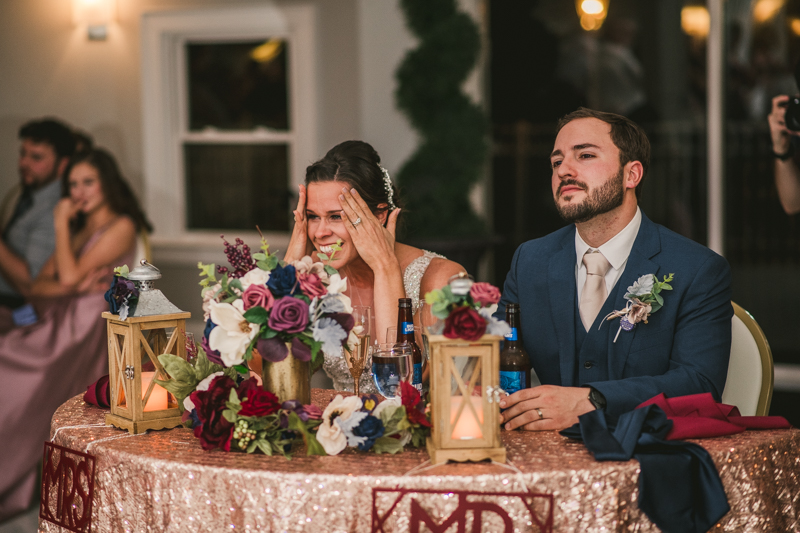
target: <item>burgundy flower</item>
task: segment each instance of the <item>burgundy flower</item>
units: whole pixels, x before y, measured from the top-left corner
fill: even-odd
[[[486,282],[475,282],[470,289],[470,295],[475,302],[480,304],[485,307],[490,306],[499,302],[501,297],[501,294],[498,288]]]
[[[299,333],[305,330],[308,324],[309,314],[309,310],[308,306],[303,300],[289,296],[277,299],[274,304],[269,318],[268,325],[272,330],[288,333]]]
[[[258,305],[268,311],[273,307],[274,301],[274,297],[266,285],[260,285],[252,284],[246,289],[242,295],[244,309],[247,310]]]
[[[271,392],[259,388],[247,391],[247,396],[245,400],[241,402],[241,408],[239,412],[239,416],[266,416],[277,412],[281,407],[276,395]]]
[[[432,427],[430,422],[422,411],[421,398],[419,391],[412,385],[404,381],[400,381],[401,393],[401,404],[405,407],[407,417],[410,423],[427,427]]]
[[[311,299],[325,295],[327,291],[323,285],[319,276],[314,273],[298,273],[297,278],[302,292]]]
[[[194,436],[200,439],[201,446],[206,450],[212,450],[218,448],[229,451],[234,426],[221,415],[226,408],[225,404],[229,398],[231,389],[235,388],[235,382],[226,376],[218,376],[210,383],[208,391],[194,391],[190,397],[195,406],[195,412],[202,425],[194,426]]]
[[[472,307],[462,306],[452,311],[445,321],[444,336],[451,339],[459,338],[469,341],[476,341],[480,339],[485,332],[487,325],[486,320],[479,315]]]

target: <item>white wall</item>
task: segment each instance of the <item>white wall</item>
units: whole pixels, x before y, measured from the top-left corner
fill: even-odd
[[[17,133],[19,126],[32,118],[53,114],[92,134],[97,144],[108,148],[116,157],[135,191],[142,197],[142,145],[139,26],[142,13],[156,10],[212,7],[259,2],[255,0],[118,0],[117,20],[111,25],[107,41],[88,42],[85,29],[73,25],[71,0],[1,0],[0,9],[0,195],[17,182],[16,160],[18,148]],[[317,6],[319,36],[317,62],[320,86],[317,117],[320,157],[332,146],[346,139],[363,139],[373,144],[382,156],[385,166],[394,174],[416,146],[417,136],[394,106],[394,71],[407,50],[415,46],[415,39],[406,28],[397,0],[279,0],[279,3],[310,2]],[[177,305],[198,315],[200,309],[196,281],[195,259],[188,255],[186,265],[166,264],[161,288]],[[477,71],[466,84],[468,92],[480,101],[482,92],[482,71]],[[478,18],[484,0],[459,0],[463,8]]]

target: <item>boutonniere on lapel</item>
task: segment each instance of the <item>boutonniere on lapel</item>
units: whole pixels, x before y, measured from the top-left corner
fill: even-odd
[[[647,274],[640,277],[633,285],[628,287],[624,298],[629,302],[623,310],[614,311],[606,316],[606,321],[621,317],[619,328],[613,342],[615,343],[622,330],[630,331],[640,322],[647,324],[649,316],[659,310],[664,304],[663,298],[660,294],[662,290],[672,290],[672,286],[668,283],[673,280],[674,273],[664,277],[662,282],[653,274]]]

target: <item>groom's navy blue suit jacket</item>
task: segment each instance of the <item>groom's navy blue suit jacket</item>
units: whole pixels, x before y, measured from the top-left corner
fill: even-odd
[[[730,269],[726,260],[707,248],[654,223],[643,215],[640,228],[624,270],[589,331],[584,331],[577,308],[575,226],[571,225],[544,237],[521,244],[514,255],[496,316],[504,318],[505,304],[516,302],[521,306],[521,336],[533,366],[542,384],[569,386],[592,385],[606,397],[608,413],[616,415],[632,410],[640,403],[662,392],[669,397],[709,392],[719,401],[726,381],[731,343],[731,307]],[[621,319],[605,321],[607,315],[626,306],[624,294],[642,274],[656,274],[660,280],[669,273],[674,273],[673,291],[662,291],[664,306],[630,331],[622,330],[614,343]]]

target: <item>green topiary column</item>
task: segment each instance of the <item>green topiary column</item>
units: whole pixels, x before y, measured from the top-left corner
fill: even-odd
[[[486,234],[485,222],[474,212],[468,197],[472,185],[480,181],[487,150],[487,121],[483,110],[471,101],[462,90],[462,84],[475,65],[480,51],[480,36],[478,27],[468,14],[457,10],[456,0],[399,0],[409,28],[420,40],[419,47],[408,52],[396,73],[398,84],[396,95],[397,104],[423,139],[415,153],[405,162],[398,174],[398,182],[407,201],[408,216],[405,222],[411,239],[473,237]]]

